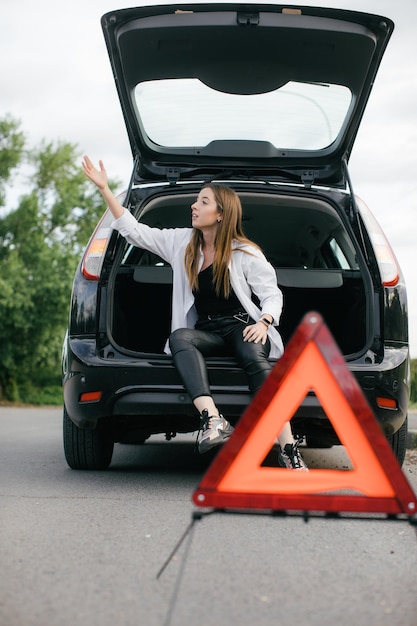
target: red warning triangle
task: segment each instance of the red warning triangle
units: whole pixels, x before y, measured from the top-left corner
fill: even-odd
[[[283,355],[239,421],[232,436],[219,452],[193,495],[196,506],[222,508],[342,512],[377,512],[413,515],[417,513],[417,500],[353,374],[349,371],[344,358],[320,315],[309,312],[301,323]],[[312,469],[308,472],[289,470],[277,467],[267,467],[262,464],[286,422],[290,420],[310,390],[314,391],[353,463],[353,470]]]

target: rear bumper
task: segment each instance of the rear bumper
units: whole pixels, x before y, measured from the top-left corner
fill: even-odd
[[[159,422],[162,417],[165,424],[171,417],[173,426],[181,418],[196,418],[196,412],[188,395],[184,390],[170,358],[165,356],[143,359],[103,359],[96,356],[95,341],[91,340],[69,340],[63,368],[63,389],[65,406],[72,421],[80,428],[95,428],[101,420],[126,418]],[[403,347],[387,349],[384,361],[379,364],[350,364],[349,367],[357,380],[371,408],[386,434],[391,435],[401,427],[407,415],[409,392],[409,364],[408,349]],[[243,372],[230,361],[226,364],[213,361],[209,366],[209,371],[214,399],[231,421],[235,423],[252,400],[245,382]],[[317,434],[317,429],[329,429],[329,421],[314,393],[309,393],[293,417],[293,425],[298,429]],[[394,400],[396,408],[388,409],[379,406],[377,398],[386,398]],[[101,391],[101,398],[96,401],[82,401],[84,394]],[[218,384],[224,380],[228,384]]]

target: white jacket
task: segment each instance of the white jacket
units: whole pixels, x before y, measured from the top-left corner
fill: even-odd
[[[184,261],[185,249],[193,233],[193,228],[153,228],[138,222],[127,209],[120,218],[113,221],[111,226],[122,234],[129,243],[154,253],[169,263],[173,270],[173,286],[171,332],[179,328],[194,328],[198,316],[194,303],[194,297],[186,275]],[[259,249],[253,246],[237,242],[233,251],[229,268],[231,285],[244,310],[256,321],[265,313],[274,317],[274,323],[278,324],[281,315],[283,300],[282,293],[277,285],[275,270]],[[270,326],[268,333],[271,343],[270,358],[276,358],[282,356],[284,349],[282,339],[276,328]],[[254,304],[251,298],[252,293],[259,297],[261,309]],[[200,268],[203,263],[203,255],[201,251]],[[164,350],[169,353],[167,345]]]

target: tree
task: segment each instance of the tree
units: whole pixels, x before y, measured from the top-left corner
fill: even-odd
[[[21,196],[15,209],[10,210],[0,220],[0,397],[13,401],[27,398],[28,388],[60,383],[60,354],[68,316],[68,308],[73,277],[80,255],[105,207],[100,197],[85,178],[79,165],[80,159],[76,146],[68,143],[43,143],[35,149],[24,153],[23,146],[18,150],[22,136],[9,120],[8,124],[9,144],[15,145],[15,151],[7,149],[0,157],[0,186],[4,189],[13,169],[25,165],[31,169],[28,192]],[[0,153],[4,144],[0,138]]]
[[[25,142],[24,134],[19,129],[20,123],[9,116],[0,120],[0,206],[4,206],[5,200],[6,185],[10,180],[13,170],[17,167],[21,160]]]

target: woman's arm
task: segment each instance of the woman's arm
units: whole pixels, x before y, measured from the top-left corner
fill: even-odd
[[[83,157],[82,166],[84,173],[97,187],[115,219],[120,218],[124,212],[124,208],[113,194],[108,185],[108,179],[106,171],[104,167],[103,161],[99,161],[100,170],[97,170],[87,155]]]
[[[131,213],[124,208],[113,194],[108,185],[108,178],[103,162],[99,161],[100,171],[95,168],[88,156],[84,156],[82,166],[85,174],[97,187],[115,219],[112,225],[129,243],[152,252],[172,264],[173,260],[177,254],[184,250],[191,236],[191,229],[183,228],[173,228],[167,229],[153,228],[136,220]]]
[[[260,250],[254,250],[252,254],[247,254],[242,258],[245,277],[251,290],[259,299],[262,316],[268,319],[278,325],[282,310],[283,300],[283,295],[277,283],[277,278],[275,270]]]

